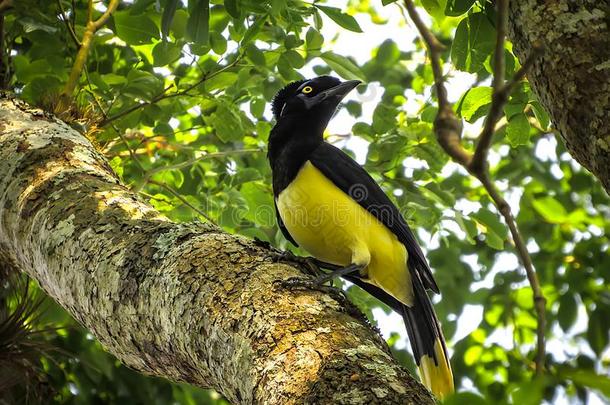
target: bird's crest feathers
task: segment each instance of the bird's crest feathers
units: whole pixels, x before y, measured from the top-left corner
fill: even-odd
[[[272,111],[276,119],[279,119],[283,108],[288,98],[293,95],[300,86],[308,80],[301,80],[299,81],[291,82],[283,88],[277,93],[273,99],[272,104]]]

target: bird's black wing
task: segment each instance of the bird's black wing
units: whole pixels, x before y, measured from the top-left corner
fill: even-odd
[[[408,266],[411,271],[417,271],[425,287],[438,294],[439,290],[424,255],[407,223],[397,208],[370,175],[356,162],[350,157],[339,149],[323,141],[311,154],[309,160],[319,170],[338,187],[374,216],[397,236],[400,242],[404,244],[408,253]]]
[[[293,238],[288,231],[279,213],[275,199],[274,200],[274,204],[276,216],[277,223],[282,233],[287,240],[291,242],[294,246],[298,247],[299,245],[298,244]]]

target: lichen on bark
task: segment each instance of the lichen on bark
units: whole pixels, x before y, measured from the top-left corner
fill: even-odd
[[[428,391],[391,357],[387,345],[369,325],[350,311],[342,301],[315,290],[290,291],[278,286],[275,281],[304,274],[290,265],[276,262],[271,251],[239,236],[230,235],[206,223],[177,224],[169,221],[120,183],[103,156],[84,137],[60,121],[13,99],[0,98],[0,255],[39,282],[42,288],[98,338],[105,348],[135,370],[218,390],[234,403],[297,404],[434,403]]]
[[[536,61],[528,74],[528,79],[534,91],[550,115],[557,134],[561,137],[571,155],[600,180],[606,190],[610,195],[610,31],[609,26],[610,4],[608,0],[524,0],[510,2],[509,36],[514,45],[514,52],[523,63],[532,51],[532,43],[545,48],[544,56]]]

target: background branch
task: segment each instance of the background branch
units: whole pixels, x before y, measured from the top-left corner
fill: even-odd
[[[85,65],[95,32],[105,24],[107,20],[117,7],[119,3],[119,0],[111,0],[105,12],[98,19],[94,21],[92,17],[93,9],[93,4],[91,0],[89,3],[88,20],[86,29],[80,42],[80,47],[78,51],[68,79],[62,92],[62,103],[64,106],[68,104],[73,94],[81,74]]]
[[[7,10],[11,8],[13,5],[13,0],[4,0],[0,1],[0,13],[2,13]]]
[[[413,21],[426,45],[431,61],[437,92],[439,107],[434,129],[439,143],[448,155],[463,166],[475,177],[479,180],[493,201],[508,226],[518,254],[533,292],[535,309],[537,318],[537,338],[536,371],[539,375],[544,370],[545,352],[545,333],[546,325],[545,306],[546,302],[530,256],[509,205],[499,192],[490,177],[487,165],[487,155],[497,122],[501,117],[503,108],[514,85],[523,78],[532,61],[524,64],[509,83],[504,84],[504,45],[508,15],[508,0],[497,0],[497,33],[494,62],[494,71],[492,104],[474,154],[465,150],[461,144],[462,123],[455,115],[447,98],[440,62],[439,41],[421,19],[412,0],[405,0],[404,4],[410,17]],[[532,60],[539,55],[535,51],[531,56]]]
[[[140,109],[158,102],[165,99],[186,95],[192,90],[211,78],[237,65],[241,58],[239,54],[235,60],[218,70],[213,72],[204,74],[199,80],[182,90],[171,93],[166,92],[175,86],[173,84],[164,89],[164,91],[151,99],[151,101],[136,104],[112,116],[106,117],[98,124],[101,127],[105,126],[112,122]]]

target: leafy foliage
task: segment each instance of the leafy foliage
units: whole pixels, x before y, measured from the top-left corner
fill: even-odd
[[[77,102],[103,116],[94,138],[123,180],[169,218],[179,221],[212,219],[228,231],[266,240],[279,247],[288,247],[275,224],[265,146],[273,122],[268,106],[274,94],[288,82],[308,75],[333,73],[343,78],[367,81],[369,89],[345,105],[353,123],[348,149],[358,143],[366,154],[365,166],[393,198],[420,236],[443,295],[436,306],[452,350],[452,361],[460,393],[446,401],[451,404],[554,402],[559,397],[585,401],[592,395],[610,396],[609,321],[610,317],[609,200],[598,184],[549,133],[549,118],[526,82],[520,83],[509,97],[491,155],[492,176],[508,196],[531,253],[547,299],[548,374],[535,380],[533,366],[536,321],[532,305],[532,293],[512,251],[506,227],[479,183],[453,165],[436,142],[432,129],[435,113],[432,74],[420,42],[406,36],[407,28],[392,25],[393,36],[378,43],[365,61],[338,52],[335,45],[348,36],[356,47],[372,29],[387,29],[392,23],[387,14],[399,14],[399,2],[303,2],[295,0],[138,0],[121,3],[104,28],[97,31],[78,85]],[[45,325],[65,327],[46,339],[63,352],[40,355],[40,362],[59,403],[169,403],[222,403],[217,394],[138,375],[120,365],[57,306],[45,314]],[[31,103],[45,103],[57,97],[68,77],[78,46],[69,31],[80,40],[87,26],[87,1],[20,0],[5,17],[5,55],[10,54],[10,87]],[[490,79],[495,40],[494,9],[486,0],[421,0],[421,6],[430,13],[432,27],[447,46],[442,58],[449,76],[475,84],[456,97],[455,111],[468,124],[464,143],[469,148],[491,101]],[[405,332],[387,337],[397,357],[413,370],[413,362],[404,349]],[[348,293],[371,317],[380,304],[353,286]],[[519,65],[509,46],[505,49],[507,77],[511,76]],[[93,15],[99,16],[106,7],[97,1]],[[344,145],[343,138],[330,135],[329,140]]]

